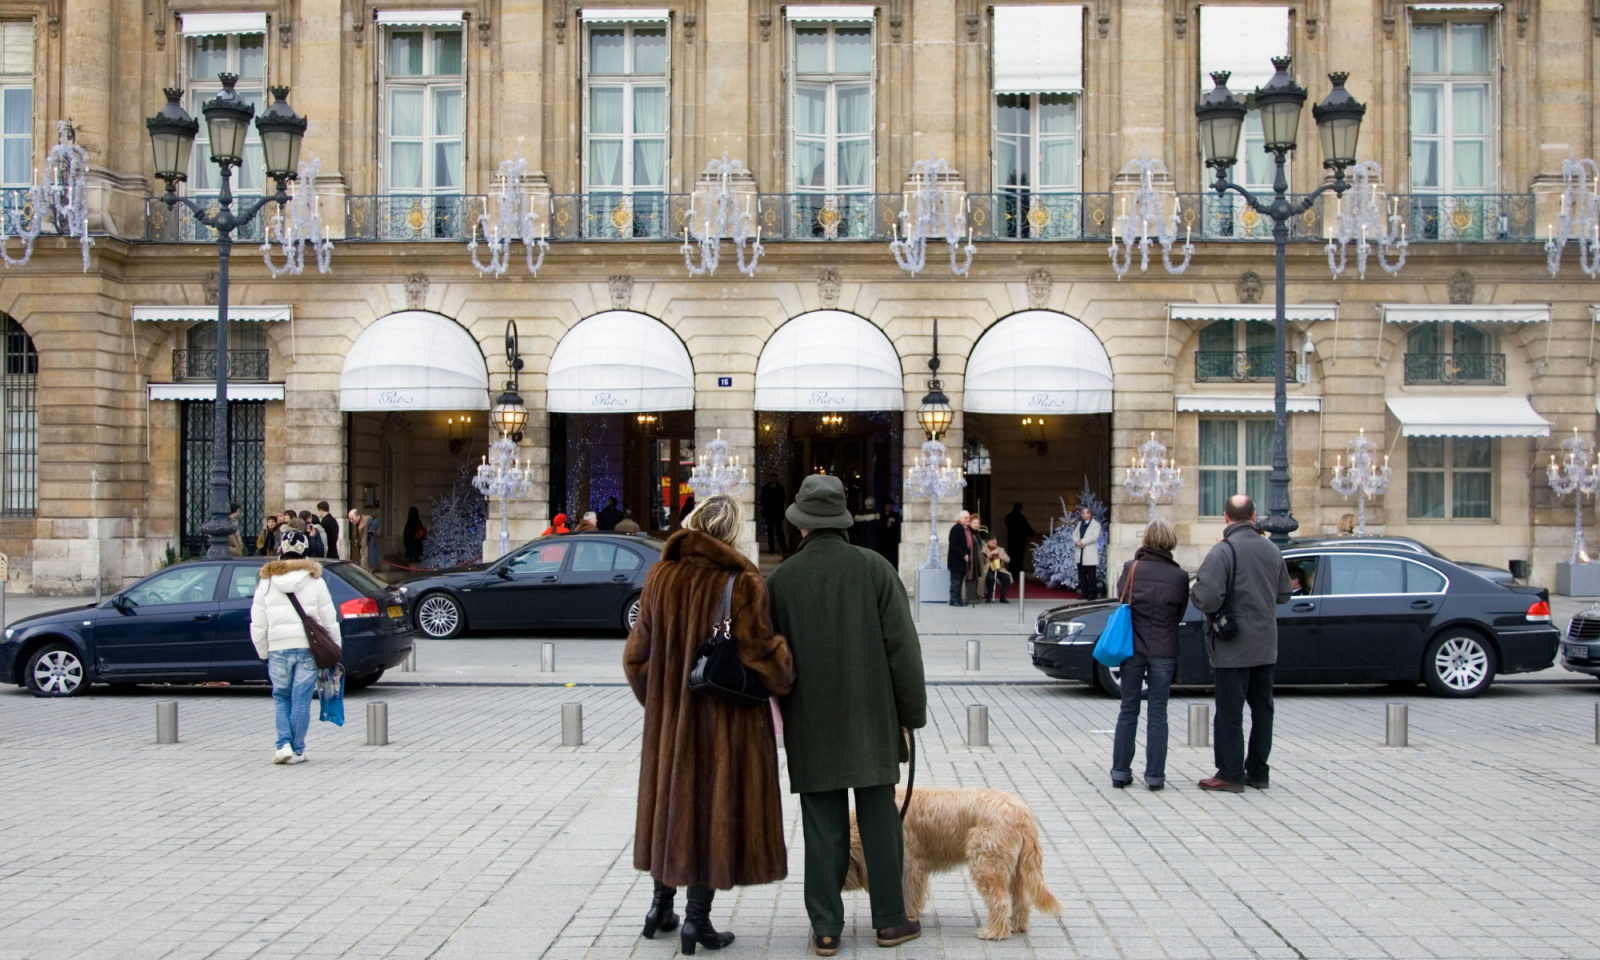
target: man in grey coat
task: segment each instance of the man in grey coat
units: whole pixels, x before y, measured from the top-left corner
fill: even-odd
[[[1221,542],[1214,546],[1200,566],[1192,591],[1193,603],[1210,618],[1226,606],[1238,628],[1230,640],[1216,637],[1208,622],[1204,645],[1215,674],[1214,753],[1217,775],[1198,782],[1201,789],[1243,792],[1246,785],[1262,789],[1268,788],[1273,715],[1273,681],[1278,651],[1276,607],[1291,597],[1292,585],[1280,549],[1255,531],[1255,505],[1249,496],[1238,494],[1228,500],[1223,513],[1228,522]],[[1251,730],[1247,754],[1243,734],[1243,706],[1248,701],[1251,712]]]

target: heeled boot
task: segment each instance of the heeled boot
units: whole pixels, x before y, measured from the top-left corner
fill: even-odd
[[[697,945],[703,945],[714,950],[721,949],[734,941],[735,935],[730,932],[718,932],[711,926],[710,911],[715,891],[704,885],[695,885],[688,888],[685,920],[681,932],[681,952],[685,955],[694,955]]]
[[[651,906],[646,915],[642,935],[645,939],[653,939],[657,931],[666,932],[676,929],[679,924],[679,918],[673,911],[673,903],[677,888],[666,885],[658,880],[654,880],[654,896]]]

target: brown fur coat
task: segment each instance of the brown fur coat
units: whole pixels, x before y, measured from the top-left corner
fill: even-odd
[[[774,729],[769,708],[743,709],[688,691],[687,677],[696,650],[709,635],[729,574],[738,574],[732,601],[733,632],[743,661],[775,696],[789,692],[795,677],[787,641],[772,631],[766,587],[757,570],[743,554],[707,534],[686,530],[672,535],[646,579],[639,616],[624,649],[624,671],[645,712],[634,852],[635,867],[674,887],[702,883],[718,889],[777,881],[788,875]]]

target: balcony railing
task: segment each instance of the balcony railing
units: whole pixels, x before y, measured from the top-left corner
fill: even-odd
[[[1275,379],[1276,373],[1273,351],[1268,350],[1246,351],[1196,351],[1196,381],[1256,382]],[[1295,368],[1295,355],[1290,353],[1285,356],[1285,373],[1292,381]]]
[[[446,196],[349,196],[345,204],[345,239],[355,241],[410,242],[440,240],[466,242],[477,225],[479,217],[485,210],[486,197],[475,195],[450,195]]]
[[[1408,239],[1415,241],[1475,242],[1494,241],[1531,241],[1535,239],[1536,212],[1534,194],[1419,195],[1397,198],[1406,212]]]
[[[1504,385],[1506,381],[1506,369],[1505,354],[1468,354],[1407,353],[1404,357],[1404,383],[1409,384],[1465,384]]]
[[[189,208],[180,204],[169,207],[158,198],[146,198],[145,241],[159,243],[214,243],[217,239],[216,231],[200,222]],[[252,221],[236,230],[233,235],[235,240],[260,242],[264,223],[276,213],[276,204],[269,203]],[[231,208],[237,210],[259,198],[237,196]],[[212,197],[208,202],[208,212],[219,212],[222,206]]]
[[[173,349],[172,366],[174,381],[214,381],[217,373],[217,350]],[[229,349],[228,354],[228,376],[230,381],[249,381],[262,382],[268,380],[269,362],[269,350],[237,350]]]

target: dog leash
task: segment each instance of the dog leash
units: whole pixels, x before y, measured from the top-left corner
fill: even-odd
[[[916,765],[915,737],[912,731],[907,730],[906,734],[909,746],[908,757],[909,766],[905,798],[900,811],[900,819],[904,820],[910,804],[914,786],[915,769]]]

